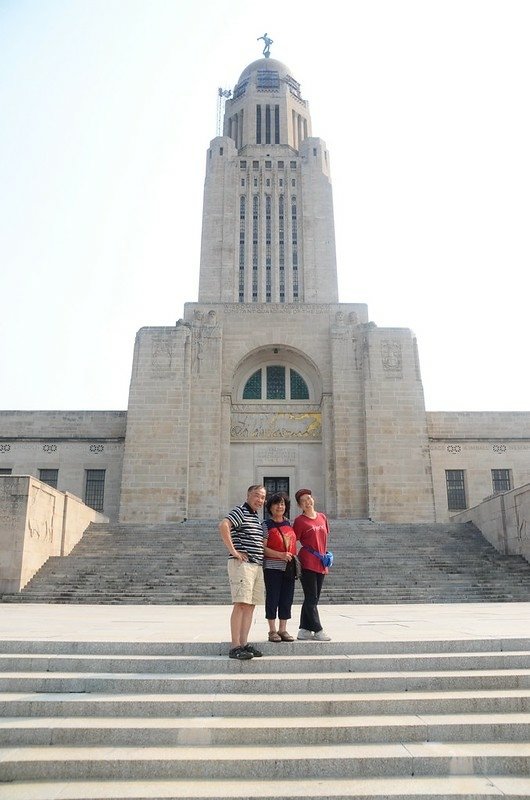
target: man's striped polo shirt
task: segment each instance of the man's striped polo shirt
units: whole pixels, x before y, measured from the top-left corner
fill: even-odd
[[[246,502],[244,504],[233,509],[226,517],[229,521],[231,525],[231,536],[234,547],[236,550],[247,553],[250,563],[263,564],[264,547],[263,543],[264,535],[257,513],[252,510]],[[229,554],[230,559],[235,557]]]

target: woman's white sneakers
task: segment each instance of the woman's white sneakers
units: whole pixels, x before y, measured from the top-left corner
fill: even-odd
[[[297,639],[300,640],[309,640],[313,639],[313,632],[309,630],[301,628],[300,628],[298,632]]]
[[[311,631],[306,629],[300,628],[298,632],[297,639],[300,640],[331,641],[331,637],[327,635],[323,629],[315,633]]]

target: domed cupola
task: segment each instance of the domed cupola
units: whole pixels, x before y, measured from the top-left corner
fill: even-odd
[[[230,98],[225,104],[224,135],[234,140],[239,151],[247,145],[288,145],[295,150],[299,149],[300,143],[311,134],[311,124],[308,104],[302,97],[299,84],[292,75],[291,70],[281,61],[270,58],[261,58],[248,65],[242,72]]]

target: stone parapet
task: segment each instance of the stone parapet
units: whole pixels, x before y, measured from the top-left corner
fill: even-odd
[[[93,522],[107,522],[108,518],[88,507],[78,498],[71,494],[58,491],[30,476],[0,476],[0,593],[19,592],[51,556],[67,556],[81,538],[88,525]]]
[[[500,552],[507,555],[520,555],[530,562],[530,483],[516,489],[496,495],[486,499],[478,505],[456,514],[452,515],[451,520],[457,522],[472,522],[482,533],[489,542]]]

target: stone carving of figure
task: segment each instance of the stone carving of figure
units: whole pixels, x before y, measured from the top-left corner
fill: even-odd
[[[263,40],[264,42],[263,54],[265,58],[270,58],[270,47],[273,41],[266,32],[265,34],[257,39],[258,41]]]

